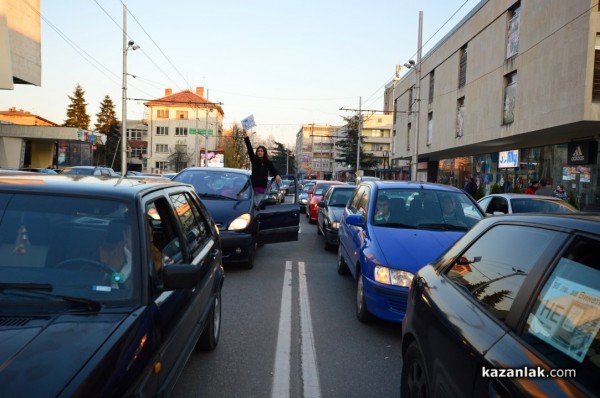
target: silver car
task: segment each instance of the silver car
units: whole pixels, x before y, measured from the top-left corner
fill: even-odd
[[[566,213],[577,212],[577,209],[565,201],[557,197],[538,195],[510,193],[505,193],[501,194],[490,194],[478,200],[478,203],[487,215],[493,215],[517,213],[547,212],[560,213]]]

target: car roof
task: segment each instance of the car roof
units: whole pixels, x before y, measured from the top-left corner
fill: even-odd
[[[189,167],[187,168],[182,170],[178,173],[177,174],[187,171],[208,171],[228,173],[237,173],[249,175],[252,173],[248,170],[236,168],[222,167]]]
[[[524,198],[531,199],[541,199],[556,200],[560,201],[563,200],[557,197],[542,195],[537,195],[518,193],[499,193],[497,194],[491,194],[487,195],[480,199],[479,200],[479,201],[487,197],[502,197],[508,199]]]
[[[0,176],[0,192],[43,193],[67,195],[106,196],[121,198],[130,198],[143,192],[164,188],[165,184],[172,186],[180,185],[190,187],[186,184],[174,182],[168,179],[158,179],[146,180],[142,178],[127,178],[96,176],[66,175],[54,175],[38,173],[33,173],[25,175]]]
[[[360,183],[359,185],[368,185],[377,187],[379,189],[397,188],[404,189],[412,189],[435,190],[451,192],[458,192],[462,193],[463,191],[453,186],[443,184],[426,182],[400,181],[382,180],[377,181],[365,181]]]

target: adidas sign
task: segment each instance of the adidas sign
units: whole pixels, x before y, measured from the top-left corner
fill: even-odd
[[[580,146],[578,145],[575,150],[571,156],[571,162],[576,162],[585,160]]]

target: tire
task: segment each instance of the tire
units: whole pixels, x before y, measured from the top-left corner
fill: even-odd
[[[349,274],[349,269],[342,256],[341,251],[342,249],[340,244],[338,248],[337,271],[339,275],[345,275]]]
[[[251,245],[251,249],[249,251],[248,255],[248,259],[242,265],[244,269],[252,269],[254,266],[256,251],[257,245],[255,242]]]
[[[421,397],[425,398],[429,396],[428,384],[425,366],[421,355],[414,341],[407,350],[403,360],[403,365],[401,375],[401,397]]]
[[[215,349],[219,342],[221,323],[221,293],[219,288],[214,299],[213,304],[206,321],[207,322],[205,328],[196,345],[195,349],[199,351],[210,351]]]
[[[357,266],[357,278],[356,301],[356,316],[360,322],[367,323],[373,320],[373,316],[368,310],[364,294],[364,290],[363,281],[362,271]]]

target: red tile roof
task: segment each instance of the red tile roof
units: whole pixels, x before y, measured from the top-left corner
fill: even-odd
[[[145,102],[144,105],[149,106],[157,106],[161,105],[172,106],[183,105],[191,107],[199,107],[212,109],[216,109],[223,117],[224,113],[220,105],[214,103],[209,101],[203,97],[196,94],[189,90],[185,90],[180,92],[156,99]]]

